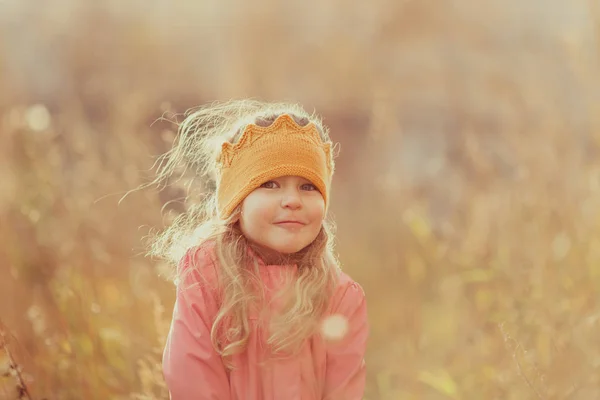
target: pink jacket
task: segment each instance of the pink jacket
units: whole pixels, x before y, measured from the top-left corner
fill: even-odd
[[[180,272],[186,269],[193,260],[202,272],[203,278],[198,272],[191,273],[183,284],[178,287],[172,322],[163,355],[163,372],[172,400],[357,400],[363,397],[366,372],[364,358],[369,331],[365,298],[362,288],[347,275],[342,272],[337,289],[330,303],[328,315],[339,314],[347,319],[349,328],[346,335],[341,341],[332,342],[327,341],[318,333],[304,343],[300,356],[283,360],[275,360],[263,366],[258,365],[263,351],[257,330],[252,331],[245,351],[234,357],[235,369],[229,372],[224,366],[220,357],[213,348],[210,338],[210,330],[218,309],[215,293],[216,268],[206,250],[196,248],[189,251],[179,264]],[[261,272],[263,280],[268,289],[276,289],[283,268],[294,268],[289,266],[271,265],[261,265]]]

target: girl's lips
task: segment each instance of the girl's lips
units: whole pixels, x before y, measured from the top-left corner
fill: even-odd
[[[305,225],[305,224],[302,223],[297,221],[284,221],[276,223],[276,225],[286,228],[299,228]]]

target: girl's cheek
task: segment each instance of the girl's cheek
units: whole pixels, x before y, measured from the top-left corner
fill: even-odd
[[[257,211],[257,216],[263,221],[268,219],[272,213],[271,211],[272,207],[266,201],[261,204],[259,209]]]
[[[310,207],[310,213],[313,219],[317,220],[318,219],[322,217],[324,213],[324,201],[320,201],[316,200],[318,201],[313,201]]]

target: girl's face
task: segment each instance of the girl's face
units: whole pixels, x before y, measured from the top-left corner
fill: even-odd
[[[310,181],[298,176],[283,176],[267,182],[249,194],[241,204],[240,226],[243,234],[252,242],[267,251],[272,251],[282,254],[293,254],[303,249],[315,240],[321,228],[324,217],[325,204],[322,195]]]

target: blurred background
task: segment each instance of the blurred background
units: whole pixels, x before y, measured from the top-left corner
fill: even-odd
[[[375,0],[371,2],[313,1],[150,1],[0,0],[0,314],[4,335],[0,337],[0,399],[28,398],[18,384],[23,381],[32,399],[167,399],[159,362],[174,302],[174,285],[160,276],[165,266],[144,256],[144,238],[183,208],[181,191],[174,188],[142,190],[123,195],[153,178],[152,164],[171,144],[177,127],[162,116],[175,120],[189,108],[212,101],[246,97],[297,102],[322,114],[340,148],[331,209],[338,223],[338,251],[345,270],[366,289],[371,328],[366,399],[600,399],[600,57],[600,3],[596,0]]]

